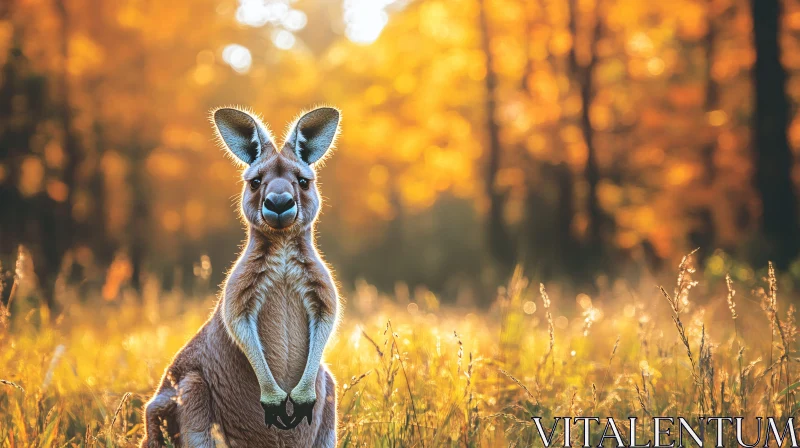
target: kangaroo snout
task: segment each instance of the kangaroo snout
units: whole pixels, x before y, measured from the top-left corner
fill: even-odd
[[[265,197],[261,212],[264,219],[270,227],[278,229],[285,228],[294,222],[297,216],[297,208],[296,203],[291,193],[285,192],[270,192]]]
[[[266,197],[264,205],[266,209],[279,215],[286,211],[290,210],[295,204],[291,194],[285,192],[280,194],[270,193]]]

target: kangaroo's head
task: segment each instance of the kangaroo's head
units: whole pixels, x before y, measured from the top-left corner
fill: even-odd
[[[275,147],[268,130],[258,118],[241,110],[230,108],[217,109],[213,113],[213,120],[221,140],[232,155],[245,164],[242,174],[244,184],[241,199],[241,212],[253,229],[267,235],[299,232],[310,227],[318,215],[321,201],[316,181],[315,166],[325,155],[333,143],[339,128],[340,112],[335,108],[323,107],[304,114],[293,125],[281,149]]]

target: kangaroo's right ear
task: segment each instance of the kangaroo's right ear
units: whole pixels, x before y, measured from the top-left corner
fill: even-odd
[[[233,155],[249,165],[253,163],[265,150],[264,145],[271,145],[269,137],[252,116],[245,112],[231,108],[220,108],[213,112],[213,120],[217,129],[219,136]]]

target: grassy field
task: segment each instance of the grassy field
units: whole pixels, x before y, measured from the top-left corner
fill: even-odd
[[[429,293],[413,294],[411,302],[399,303],[363,283],[350,292],[339,329],[325,356],[339,383],[340,445],[349,447],[454,446],[541,446],[530,416],[543,416],[548,426],[553,416],[612,416],[620,420],[633,416],[690,416],[704,415],[787,416],[798,411],[794,388],[800,372],[795,353],[796,327],[791,298],[777,295],[778,278],[769,272],[754,273],[751,286],[735,280],[727,286],[724,277],[704,277],[696,288],[688,261],[661,291],[652,278],[635,288],[624,282],[605,282],[597,296],[568,294],[558,285],[541,286],[517,274],[498,293],[496,304],[487,311],[440,307],[438,298]],[[14,315],[5,315],[0,331],[0,446],[132,446],[141,438],[141,410],[171,357],[207,318],[214,296],[191,300],[150,287],[141,300],[127,295],[111,303],[96,299],[66,305],[64,313],[49,324],[45,311],[18,300]],[[581,440],[581,431],[574,429],[573,440]]]

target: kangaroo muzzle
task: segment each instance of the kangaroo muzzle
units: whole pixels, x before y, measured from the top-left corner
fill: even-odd
[[[266,195],[263,203],[261,211],[262,216],[269,226],[276,229],[282,229],[287,227],[296,221],[298,211],[296,202],[291,193],[287,192],[277,193],[271,192]]]

